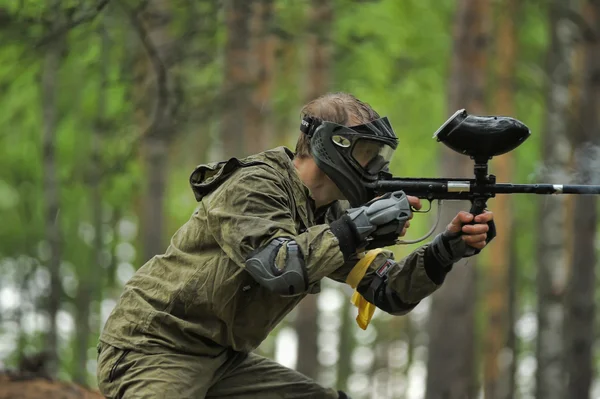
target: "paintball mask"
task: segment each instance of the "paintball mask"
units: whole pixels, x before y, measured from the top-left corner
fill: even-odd
[[[353,207],[359,206],[372,199],[366,185],[376,180],[380,172],[387,171],[392,154],[397,147],[398,140],[386,116],[382,118],[363,124],[349,127],[326,121],[321,121],[311,117],[304,117],[301,123],[300,130],[309,136],[311,145],[312,155],[317,165],[337,186]]]

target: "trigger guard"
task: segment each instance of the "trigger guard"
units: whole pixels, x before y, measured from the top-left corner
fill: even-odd
[[[437,201],[438,204],[437,209],[437,214],[435,223],[426,234],[421,237],[417,239],[409,240],[398,240],[397,239],[396,244],[413,244],[421,242],[428,238],[436,231],[437,227],[439,224],[441,213],[441,208],[443,201],[439,199]],[[428,210],[428,212],[431,208],[431,202],[433,201],[430,201],[430,207]],[[423,213],[425,212],[420,212]]]
[[[411,205],[410,206],[412,212],[415,213],[427,213],[431,211],[432,207],[432,201],[427,199],[429,206],[426,210],[418,210]]]

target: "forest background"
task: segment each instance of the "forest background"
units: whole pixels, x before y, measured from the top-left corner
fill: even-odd
[[[126,281],[149,258],[164,251],[172,234],[189,218],[196,204],[187,179],[196,165],[284,145],[293,149],[299,132],[299,110],[305,102],[328,91],[350,91],[390,118],[401,141],[391,167],[395,176],[472,176],[472,162],[431,139],[439,126],[460,107],[475,115],[496,114],[514,116],[528,125],[533,134],[519,149],[493,159],[490,170],[503,182],[600,183],[600,2],[591,0],[71,0],[0,0],[0,368],[15,368],[43,352],[51,375],[95,387],[96,338]],[[600,398],[597,317],[597,201],[595,197],[498,196],[488,203],[496,216],[499,237],[480,255],[453,269],[442,288],[405,317],[393,317],[378,311],[366,332],[356,326],[349,287],[325,280],[321,294],[308,296],[257,351],[357,398]],[[407,236],[414,239],[429,230],[434,215],[416,215]],[[441,222],[444,226],[454,212],[469,205],[445,203]],[[394,247],[398,258],[409,253],[416,245]]]

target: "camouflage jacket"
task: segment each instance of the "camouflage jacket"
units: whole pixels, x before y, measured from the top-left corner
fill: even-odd
[[[309,280],[309,294],[317,293],[323,277],[343,282],[357,260],[345,261],[336,238],[327,224],[340,216],[348,204],[337,202],[317,213],[307,187],[302,184],[293,164],[293,154],[288,148],[281,147],[243,159],[198,166],[190,180],[199,205],[189,220],[175,233],[165,254],[156,256],[140,268],[126,285],[122,294],[104,327],[100,340],[116,347],[134,349],[148,353],[157,353],[165,348],[186,353],[212,355],[220,353],[224,347],[247,352],[256,349],[272,330],[299,302],[304,296],[282,297],[262,287],[244,270],[246,258],[255,250],[262,247],[275,237],[294,237],[302,252]],[[399,262],[400,267],[393,267],[388,276],[388,285],[404,306],[402,313],[410,311],[422,299],[436,290],[441,283],[432,281],[424,269],[424,245]],[[375,259],[359,286],[368,286],[376,270],[392,254],[387,251]]]

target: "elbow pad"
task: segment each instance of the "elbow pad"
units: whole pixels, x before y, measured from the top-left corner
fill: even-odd
[[[275,238],[268,244],[252,254],[245,262],[246,269],[258,283],[273,292],[283,296],[295,296],[300,295],[308,290],[308,280],[303,255],[295,241],[285,238]],[[280,269],[276,264],[276,259],[279,252],[284,246],[286,247],[286,257],[284,267]]]

